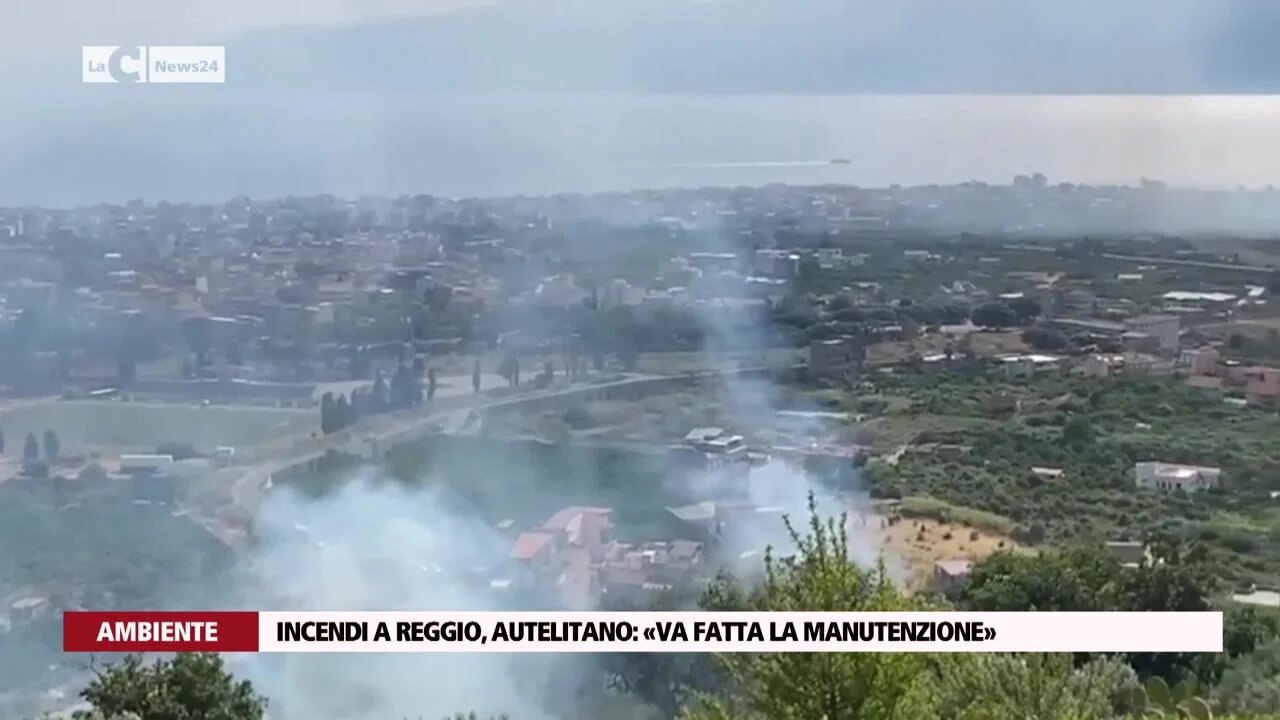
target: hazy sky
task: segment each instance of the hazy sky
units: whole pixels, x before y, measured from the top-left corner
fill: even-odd
[[[490,0],[183,0],[179,3],[172,0],[0,0],[0,54],[53,52],[86,44],[120,44],[136,34],[135,42],[158,44],[213,37],[248,29],[293,24],[339,24],[399,15],[431,13],[484,4]]]
[[[859,184],[1001,178],[1037,170],[1068,181],[1126,181],[1142,176],[1217,184],[1277,182],[1270,160],[1280,146],[1280,96],[1249,102],[1184,96],[1280,92],[1279,0],[541,0],[0,0],[0,62],[21,71],[0,74],[0,95],[12,111],[0,114],[0,207],[7,202],[79,202],[136,197],[200,198],[316,191],[481,194],[697,182],[803,181],[814,178],[719,172],[712,177],[653,170],[686,163],[854,159],[840,177]],[[80,83],[80,45],[189,44],[199,41],[228,45],[226,85],[134,87]],[[1019,100],[937,100],[937,95],[1027,95]],[[1103,93],[1107,98],[1059,102],[1057,96]],[[1132,94],[1185,95],[1167,102]],[[925,101],[881,100],[923,94]],[[448,12],[495,4],[482,12]]]

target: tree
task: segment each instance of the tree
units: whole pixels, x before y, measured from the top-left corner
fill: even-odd
[[[1083,415],[1077,415],[1070,418],[1063,426],[1062,435],[1064,442],[1073,447],[1079,448],[1084,447],[1092,443],[1094,436],[1094,431],[1088,418]]]
[[[1091,545],[1028,557],[1010,552],[998,552],[975,566],[969,580],[956,597],[959,609],[978,611],[1145,611],[1150,612],[1203,611],[1209,609],[1208,599],[1217,587],[1197,548],[1152,548],[1153,561],[1134,568],[1124,568],[1115,556],[1100,546]],[[1191,670],[1201,668],[1214,656],[1177,653],[1130,653],[1124,658],[1141,677],[1159,676],[1174,684]]]
[[[420,403],[420,389],[408,365],[400,363],[391,380],[389,398],[391,407],[399,409],[407,408]]]
[[[136,372],[137,364],[135,359],[130,355],[125,355],[119,359],[117,367],[117,374],[118,380],[122,383],[127,383],[136,378]]]
[[[609,686],[659,710],[662,718],[677,718],[686,704],[700,693],[710,693],[722,687],[716,658],[702,653],[611,653],[602,656],[602,668],[608,679]],[[711,597],[699,599],[696,588],[678,587],[657,593],[643,604],[630,599],[605,596],[601,610],[613,612],[645,611],[650,612],[675,611],[698,605],[700,601],[709,609],[715,609],[717,601]]]
[[[507,352],[500,363],[497,370],[498,374],[508,382],[510,387],[514,387],[518,385],[518,381],[519,367],[518,360],[513,352]]]
[[[951,662],[939,663],[937,687],[941,699],[939,717],[943,720],[1001,720],[1005,718],[1024,720],[1078,720],[1082,718],[1108,718],[1114,715],[1113,699],[1123,692],[1139,689],[1133,670],[1116,659],[1097,658],[1075,669],[1070,654],[1030,654],[1026,655],[976,654],[956,657]]]
[[[999,302],[991,302],[979,306],[973,310],[972,317],[973,323],[979,326],[991,328],[1002,328],[1014,326],[1018,323],[1018,316],[1009,306]]]
[[[726,690],[695,705],[688,715],[692,719],[762,718],[822,718],[826,720],[870,720],[900,718],[904,720],[934,716],[934,693],[927,673],[931,659],[923,654],[832,653],[826,654],[781,653],[728,655],[718,658],[727,679]],[[740,604],[753,611],[898,611],[922,608],[921,602],[905,596],[895,588],[882,562],[871,571],[862,570],[850,559],[843,516],[840,521],[820,519],[811,494],[809,535],[801,536],[787,520],[787,528],[797,549],[796,555],[778,560],[770,549],[766,554],[764,587],[759,591],[745,596],[739,588],[725,587],[715,591],[730,604]]]
[[[1022,340],[1034,349],[1045,351],[1053,351],[1065,349],[1068,345],[1068,338],[1061,332],[1051,328],[1039,327],[1030,327],[1022,333]]]
[[[369,409],[373,412],[380,412],[385,409],[391,404],[389,387],[382,372],[383,371],[379,370],[375,373],[375,377],[372,389],[372,397]]]
[[[1040,303],[1032,297],[1021,296],[1010,301],[1008,305],[1010,309],[1017,318],[1020,324],[1027,324],[1034,320],[1042,314],[1042,308]]]
[[[24,444],[23,457],[24,462],[33,462],[39,460],[40,454],[40,450],[39,443],[34,433],[29,432],[26,437]]]
[[[330,434],[336,430],[335,403],[335,399],[332,392],[327,392],[322,395],[320,410],[320,421],[322,434]]]
[[[140,657],[131,655],[99,673],[80,696],[107,718],[129,712],[147,720],[263,720],[268,701],[256,693],[250,681],[237,680],[225,669],[222,659],[216,654],[184,653],[167,660],[157,660],[153,665],[145,665]]]
[[[354,407],[348,400],[346,396],[339,394],[336,399],[333,406],[334,428],[334,432],[344,429],[354,423],[356,419],[356,415]]]
[[[1273,712],[1280,707],[1280,639],[1274,639],[1256,650],[1233,661],[1226,669],[1213,689],[1212,698],[1216,707],[1227,711],[1242,712]]]
[[[629,339],[623,339],[617,353],[618,362],[626,372],[634,372],[637,366],[639,357],[639,353],[634,343]]]
[[[549,360],[544,363],[543,371],[535,377],[535,387],[538,389],[544,389],[550,386],[554,379],[554,369],[551,361]]]
[[[46,461],[50,463],[56,462],[60,454],[60,442],[58,437],[52,429],[47,429],[44,433],[43,438]]]

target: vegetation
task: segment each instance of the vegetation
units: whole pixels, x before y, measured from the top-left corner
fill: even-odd
[[[0,549],[0,586],[45,597],[53,607],[86,607],[105,610],[168,607],[195,600],[182,594],[202,585],[232,564],[232,551],[188,517],[177,517],[164,505],[135,503],[136,488],[127,481],[98,478],[80,485],[78,480],[56,479],[13,479],[0,484]],[[32,622],[17,624],[0,638],[0,665],[7,669],[0,677],[0,693],[39,682],[61,682],[68,671],[61,652],[61,620],[53,613]],[[75,502],[68,501],[74,491]]]
[[[958,592],[954,602],[961,609],[980,611],[1128,611],[1183,612],[1209,610],[1216,585],[1199,547],[1155,547],[1151,560],[1134,567],[1124,567],[1116,557],[1100,547],[1084,546],[1033,556],[999,553],[977,564],[968,583]],[[1277,618],[1248,609],[1230,609],[1226,615],[1225,655],[1163,653],[1126,655],[1125,661],[1143,677],[1159,677],[1173,684],[1197,677],[1216,682],[1232,659],[1253,653],[1261,644],[1277,636]]]
[[[924,654],[814,654],[784,653],[727,655],[720,658],[726,682],[716,696],[705,697],[689,712],[689,719],[740,717],[744,718],[823,717],[835,720],[858,718],[926,718],[932,705],[932,691],[927,672],[931,659]],[[799,550],[795,556],[776,560],[771,553],[766,559],[765,583],[757,592],[731,587],[717,588],[721,596],[737,596],[737,602],[724,603],[736,609],[762,611],[875,611],[923,609],[919,601],[906,597],[895,588],[882,565],[866,572],[850,561],[843,520],[822,520],[813,512],[807,537],[788,526]]]
[[[212,654],[188,653],[147,665],[138,656],[129,656],[97,675],[81,695],[101,716],[114,717],[128,713],[147,720],[263,720],[267,705],[266,700],[256,694],[250,682],[236,679],[226,670],[220,657]]]
[[[861,391],[889,401],[884,414],[868,423],[870,433],[893,422],[926,429],[913,436],[914,445],[894,463],[873,462],[864,473],[874,495],[885,497],[923,497],[954,506],[972,508],[1013,522],[1022,540],[1037,542],[1199,540],[1216,574],[1231,585],[1280,584],[1280,508],[1269,497],[1280,485],[1280,415],[1262,408],[1234,406],[1163,377],[1101,380],[1049,372],[1029,378],[1014,378],[995,370],[984,374],[937,373],[924,376],[886,376],[869,381]],[[1207,492],[1197,496],[1139,490],[1134,485],[1133,464],[1150,459],[1221,467],[1228,490]],[[1038,467],[1062,470],[1061,478],[1043,477],[1032,471]],[[961,447],[965,452],[941,452],[937,444]]]
[[[630,692],[679,697],[673,707],[686,720],[864,720],[937,718],[941,720],[1099,720],[1161,716],[1207,717],[1220,708],[1223,713],[1249,707],[1275,688],[1275,640],[1258,650],[1267,656],[1243,655],[1225,677],[1236,678],[1219,693],[1190,677],[1172,687],[1161,678],[1143,678],[1119,658],[1054,655],[844,653],[840,654],[765,653],[718,656],[711,666],[672,655],[637,655],[625,664],[605,664],[630,679]],[[700,603],[708,609],[800,611],[929,609],[933,601],[905,596],[890,583],[882,566],[864,570],[850,560],[841,521],[819,518],[811,503],[811,519],[804,535],[789,526],[798,552],[786,558],[768,554],[764,583],[751,588],[725,575],[709,588]],[[215,656],[184,655],[148,666],[130,657],[99,674],[82,695],[102,717],[131,713],[143,718],[261,720],[266,705],[249,684],[232,679]],[[990,561],[969,597],[982,597],[997,582],[1015,585],[1041,583],[1041,569],[1030,566],[999,575],[1000,561]],[[597,712],[594,717],[625,718],[635,715]],[[1242,720],[1268,715],[1218,715]],[[1123,598],[1124,590],[1100,591]],[[1132,583],[1154,582],[1157,574]],[[1073,556],[1071,562],[1084,563],[1084,556]],[[476,716],[458,714],[454,720]]]

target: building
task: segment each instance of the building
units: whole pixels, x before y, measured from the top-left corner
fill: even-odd
[[[571,609],[586,609],[594,606],[602,589],[598,569],[605,559],[612,542],[611,510],[607,508],[574,506],[560,510],[536,530],[520,533],[514,541],[509,556],[521,585],[539,588],[556,596],[564,607]]]
[[[645,292],[644,288],[631,286],[625,279],[615,278],[604,285],[598,294],[598,302],[600,310],[607,310],[616,306],[631,305],[637,305],[642,304]]]
[[[694,428],[687,434],[682,444],[670,446],[667,455],[667,468],[671,474],[684,477],[692,499],[697,500],[711,498],[737,497],[745,492],[751,468],[750,453],[743,437],[727,433],[721,427]]]
[[[1179,316],[1164,314],[1153,314],[1134,317],[1125,321],[1125,331],[1144,334],[1155,338],[1161,352],[1174,354],[1178,352],[1180,345],[1181,322]]]
[[[1217,350],[1211,346],[1199,349],[1184,351],[1179,359],[1179,365],[1188,376],[1187,381],[1189,385],[1206,390],[1229,391],[1242,394],[1251,404],[1274,404],[1280,401],[1280,369],[1266,366],[1247,365],[1233,360],[1222,360]]]
[[[1141,542],[1127,541],[1110,541],[1105,544],[1106,548],[1123,567],[1134,568],[1149,560],[1148,547]]]
[[[702,427],[691,430],[684,438],[686,444],[699,452],[729,458],[736,459],[745,454],[747,450],[744,438],[739,435],[731,435],[721,428],[717,427]]]
[[[1244,393],[1249,402],[1259,404],[1280,402],[1280,369],[1261,366],[1253,366],[1243,370],[1240,374],[1244,384]]]
[[[772,249],[760,249],[755,251],[754,258],[754,272],[763,276],[775,278],[787,278],[794,277],[797,273],[801,256],[788,250]]]
[[[575,506],[562,509],[550,518],[542,527],[542,531],[551,533],[558,536],[560,546],[569,549],[582,548],[593,562],[599,562],[603,557],[606,545],[612,541],[613,526],[611,520],[612,510],[608,508]]]
[[[1189,375],[1212,375],[1216,374],[1221,355],[1217,349],[1211,346],[1206,346],[1198,348],[1184,350],[1179,354],[1178,366]]]
[[[668,507],[667,511],[673,520],[672,531],[681,537],[690,538],[705,542],[713,541],[720,536],[722,529],[722,523],[717,513],[716,503],[711,501],[705,501],[679,507]]]
[[[11,604],[9,618],[11,623],[16,624],[31,622],[41,619],[51,612],[52,606],[49,600],[43,597],[29,597],[17,600]]]
[[[1249,592],[1233,594],[1231,597],[1234,602],[1249,605],[1272,608],[1280,608],[1280,591],[1252,587]]]
[[[866,355],[865,345],[857,338],[847,337],[838,339],[816,340],[809,345],[809,373],[818,378],[843,380],[856,373],[865,361]]]
[[[1125,351],[1143,353],[1161,353],[1160,342],[1159,338],[1153,336],[1145,333],[1137,332],[1124,332],[1121,337],[1121,344]]]
[[[945,591],[953,589],[967,581],[973,569],[973,561],[965,559],[950,559],[935,562],[934,567],[933,580],[936,587],[940,590]]]
[[[1217,468],[1183,465],[1159,462],[1140,462],[1135,465],[1136,485],[1140,488],[1168,491],[1196,492],[1219,486],[1221,470]]]
[[[550,569],[554,567],[558,558],[556,538],[552,533],[541,531],[523,532],[517,536],[510,553],[510,558],[515,561],[533,569]]]
[[[1159,357],[1143,353],[1130,352],[1121,354],[1091,354],[1079,366],[1080,372],[1091,377],[1109,378],[1130,375],[1140,375],[1172,371],[1172,362]]]
[[[504,593],[515,586],[537,589],[558,600],[561,606],[568,609],[588,609],[596,606],[603,595],[608,594],[614,599],[642,601],[652,594],[685,582],[702,568],[703,542],[691,540],[654,541],[639,543],[622,543],[612,537],[611,509],[575,506],[561,509],[537,529],[520,533],[513,542],[509,556],[514,566],[512,577],[490,581],[490,588]]]
[[[1047,482],[1056,482],[1061,480],[1065,474],[1063,468],[1034,466],[1031,469],[1032,475],[1042,481]]]
[[[1042,354],[1010,354],[998,356],[997,360],[1001,363],[1001,367],[1006,374],[1012,377],[1027,377],[1039,371],[1056,369],[1062,366],[1064,357]]]
[[[602,591],[611,598],[643,602],[654,593],[663,591],[688,581],[702,568],[702,543],[684,540],[637,543],[614,543],[609,549],[600,568]]]

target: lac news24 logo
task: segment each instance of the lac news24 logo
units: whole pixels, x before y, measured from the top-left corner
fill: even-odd
[[[83,46],[82,51],[82,83],[134,84],[151,83],[226,83],[225,46]]]

